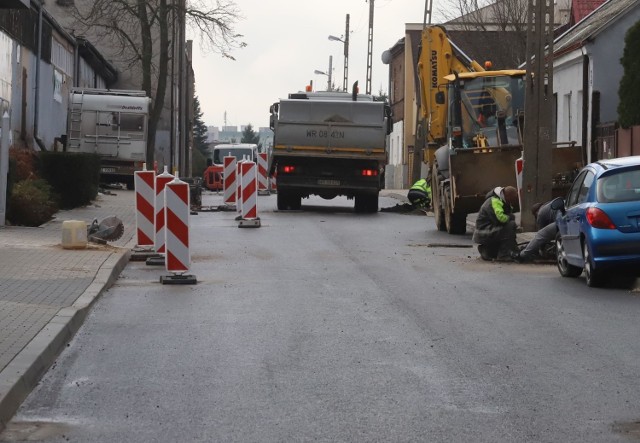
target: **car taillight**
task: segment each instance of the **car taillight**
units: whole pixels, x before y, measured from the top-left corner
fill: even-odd
[[[282,172],[285,173],[293,173],[295,169],[295,167],[293,166],[285,165],[284,167],[283,165]]]
[[[364,176],[376,176],[378,175],[378,171],[375,169],[364,169],[361,171],[361,175]]]
[[[602,210],[598,208],[592,207],[587,209],[586,213],[586,217],[588,222],[592,227],[602,229],[616,229],[616,227],[611,220],[607,214]]]

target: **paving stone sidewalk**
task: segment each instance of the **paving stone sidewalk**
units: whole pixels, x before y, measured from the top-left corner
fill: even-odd
[[[16,227],[0,227],[0,431],[57,356],[60,350],[81,325],[92,303],[117,277],[128,261],[131,248],[135,245],[135,195],[133,191],[115,190],[107,194],[100,194],[91,205],[57,213],[55,219],[38,228]],[[61,245],[63,220],[81,220],[90,223],[94,219],[101,220],[112,215],[119,217],[125,225],[125,232],[122,238],[107,245],[90,244],[86,250],[65,250]]]

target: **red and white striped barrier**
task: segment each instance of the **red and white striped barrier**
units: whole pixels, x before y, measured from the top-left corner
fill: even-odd
[[[241,179],[241,205],[242,211],[241,213],[239,227],[260,227],[260,221],[258,216],[257,199],[258,182],[257,177],[257,167],[256,163],[249,161],[241,162],[241,171],[240,175]]]
[[[269,194],[268,183],[268,178],[267,167],[268,169],[267,153],[258,153],[257,173],[258,185],[258,194]]]
[[[191,264],[189,233],[190,197],[189,184],[175,177],[172,181],[166,184],[164,192],[166,237],[166,250],[165,269],[175,275],[160,278],[163,284],[169,283],[192,284],[196,283],[195,277],[185,275]]]
[[[235,157],[231,156],[225,156],[223,162],[224,160],[224,168],[223,173],[224,177],[223,181],[223,185],[224,205],[233,205],[236,201],[236,165],[237,161]]]
[[[242,179],[241,177],[242,188],[241,192],[242,202],[242,219],[253,219],[257,218],[257,183],[256,164],[253,162],[243,162],[241,166],[241,171]]]
[[[166,185],[164,194],[165,200],[166,244],[166,270],[170,272],[186,272],[189,268],[191,261],[189,246],[189,184],[176,178]]]
[[[236,205],[238,214],[242,215],[242,201],[241,192],[242,186],[241,165],[246,161],[244,158],[236,163]]]
[[[271,177],[269,179],[270,192],[277,193],[277,171],[275,171]]]
[[[523,173],[523,164],[524,162],[523,157],[516,159],[515,164],[516,181],[518,193],[519,201],[519,206],[522,210],[522,195]]]
[[[146,170],[146,162],[143,166],[143,171],[134,171],[134,182],[136,201],[135,200],[136,212],[136,224],[137,246],[142,247],[154,247],[154,239],[155,233],[154,222],[155,174],[155,170]]]
[[[164,193],[166,184],[173,180],[175,177],[167,172],[167,168],[165,165],[163,173],[156,176],[155,187],[155,201],[154,205],[155,211],[155,226],[154,247],[156,252],[160,254],[165,254],[165,240],[166,236],[165,219]]]

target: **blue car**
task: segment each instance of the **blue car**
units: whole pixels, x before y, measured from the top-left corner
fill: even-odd
[[[565,200],[557,199],[551,205],[557,210],[557,264],[560,274],[565,277],[577,277],[584,271],[588,287],[595,287],[601,285],[609,275],[616,273],[633,273],[640,276],[640,156],[634,156],[597,161],[584,167],[574,181]]]

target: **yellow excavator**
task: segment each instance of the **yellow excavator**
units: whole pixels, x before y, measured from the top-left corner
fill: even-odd
[[[489,191],[497,186],[516,186],[515,161],[521,156],[522,148],[521,128],[523,123],[525,90],[524,86],[525,70],[489,70],[489,64],[484,67],[469,57],[449,39],[444,27],[430,24],[424,28],[421,41],[421,49],[417,68],[419,83],[420,102],[418,118],[417,143],[425,147],[423,160],[429,164],[435,222],[438,229],[453,234],[465,234],[467,214],[477,212]]]

